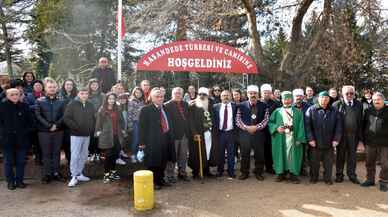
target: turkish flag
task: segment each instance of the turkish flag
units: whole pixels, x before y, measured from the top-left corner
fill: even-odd
[[[122,12],[121,21],[121,37],[122,39],[125,35],[125,24],[124,19],[125,21],[124,16]],[[118,24],[119,26],[118,21],[118,14],[120,13],[117,13],[116,18],[116,30],[117,32],[119,31]]]

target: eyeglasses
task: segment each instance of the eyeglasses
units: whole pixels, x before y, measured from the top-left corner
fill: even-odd
[[[345,94],[347,95],[351,95],[351,96],[355,94],[353,92],[349,92]]]
[[[207,96],[207,94],[199,93],[201,94],[197,94],[200,96]]]
[[[214,92],[220,92],[222,90],[218,89],[214,89]]]

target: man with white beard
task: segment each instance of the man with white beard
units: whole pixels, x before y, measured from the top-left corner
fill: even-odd
[[[209,172],[209,165],[212,160],[215,156],[213,153],[214,152],[214,148],[211,143],[212,117],[212,102],[208,99],[209,94],[209,90],[205,87],[201,87],[198,91],[198,95],[196,99],[191,102],[189,108],[189,119],[190,129],[193,136],[192,138],[192,142],[190,146],[189,165],[193,171],[193,179],[199,178],[200,174],[200,170],[202,165],[203,175],[209,177],[215,176]],[[198,142],[200,142],[200,148]]]

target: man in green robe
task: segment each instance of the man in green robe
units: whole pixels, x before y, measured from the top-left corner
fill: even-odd
[[[285,91],[281,93],[283,106],[274,111],[271,116],[268,124],[272,139],[272,153],[275,171],[277,176],[276,181],[280,182],[285,180],[288,173],[290,174],[289,180],[296,184],[300,183],[299,177],[303,155],[303,143],[306,143],[303,116],[302,112],[299,109],[292,107],[292,93],[288,91]]]

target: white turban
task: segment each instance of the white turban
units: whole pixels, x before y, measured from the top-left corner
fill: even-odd
[[[304,92],[303,89],[294,89],[292,93],[294,97],[297,96],[304,96]]]
[[[247,88],[247,92],[257,92],[258,94],[259,90],[259,89],[257,85],[249,85]]]
[[[272,86],[269,84],[264,84],[260,87],[260,91],[262,92],[264,91],[268,91],[272,92]]]
[[[209,89],[204,87],[200,87],[198,90],[198,94],[204,94],[209,95]]]

